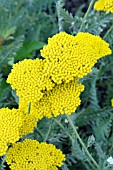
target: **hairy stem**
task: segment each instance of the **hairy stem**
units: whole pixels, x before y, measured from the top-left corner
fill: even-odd
[[[66,134],[70,137],[71,141],[75,140],[74,139],[66,130],[65,132],[65,127],[60,123],[61,122],[56,119],[53,120],[63,129]],[[92,170],[97,170],[93,164],[88,160],[89,165],[92,167]]]
[[[88,160],[89,165],[92,167],[92,170],[96,170],[95,166]]]
[[[86,21],[89,14],[91,10],[95,0],[91,0],[90,4],[89,5],[88,9],[85,15],[84,16],[83,21],[80,28],[78,32],[81,32]]]
[[[48,141],[47,140],[51,132],[52,127],[54,119],[52,119],[52,120],[49,127],[48,131],[44,140],[44,141]]]
[[[57,13],[58,16],[58,20],[59,32],[63,31],[62,21],[62,17],[60,13],[60,8],[62,8],[63,4],[63,0],[59,0],[56,5]]]
[[[65,127],[56,119],[53,120],[64,130],[64,132],[71,138],[69,139],[73,140],[72,136],[66,131],[65,132]]]
[[[112,30],[113,28],[113,23],[106,33],[103,38],[104,39],[107,37]]]
[[[70,117],[68,116],[70,115],[66,115],[67,118],[76,136],[81,145],[84,149],[84,150],[92,162],[98,170],[101,170],[99,166],[92,156],[91,155],[88,150],[84,143],[80,137],[75,126],[74,125]]]

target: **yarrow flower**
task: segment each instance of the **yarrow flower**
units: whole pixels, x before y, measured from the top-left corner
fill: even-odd
[[[31,103],[30,112],[30,113],[32,116],[33,114],[37,121],[42,118],[45,117],[49,118],[52,117],[53,114],[55,118],[56,117],[61,114],[65,114],[65,113],[70,115],[72,112],[76,112],[75,111],[80,104],[81,100],[80,99],[80,95],[83,90],[84,90],[84,86],[81,84],[77,84],[77,80],[73,80],[68,83],[64,83],[59,85],[56,85],[51,91],[47,91],[44,95],[39,102],[35,102]],[[26,108],[27,104],[26,103],[21,101],[20,104],[20,108]]]
[[[56,148],[53,144],[48,144],[44,142],[40,143],[38,141],[29,139],[25,139],[23,142],[19,142],[14,144],[13,147],[8,150],[8,155],[7,153],[6,161],[9,166],[11,170],[57,170],[59,169],[57,168],[62,166],[62,162],[65,161],[65,156],[66,155],[62,154],[61,150],[57,149]]]
[[[98,10],[96,11],[103,10],[107,12],[112,12],[113,14],[113,0],[99,0],[95,3],[94,8],[94,9]]]
[[[25,112],[25,109],[12,109],[12,110],[7,108],[3,108],[1,109],[0,110],[0,156],[2,156],[7,153],[6,152],[9,146],[14,144],[16,142],[22,137],[27,134],[32,133],[37,124],[37,120],[36,120],[34,115],[32,114],[28,114],[28,111]]]
[[[38,59],[33,60],[29,59],[24,59],[26,60],[21,61],[18,63],[14,64],[11,72],[8,77],[7,82],[11,84],[12,89],[16,90],[18,96],[29,103],[33,101],[34,102],[39,101],[43,96],[43,92],[44,90],[48,90],[52,89],[54,85],[47,75],[43,72],[44,62],[46,61],[36,58]]]
[[[104,41],[101,37],[93,35],[89,33],[84,33],[80,32],[75,36],[70,35],[64,32],[61,32],[48,39],[48,45],[44,46],[42,50],[41,49],[41,54],[46,60],[44,67],[45,72],[47,72],[55,83],[60,84],[65,81],[67,83],[74,78],[82,78],[92,71],[91,69],[97,61],[99,59],[104,56],[111,54],[111,51],[109,47],[109,44]]]
[[[57,89],[56,85],[61,83],[61,88],[65,82],[68,83],[75,78],[81,78],[86,75],[93,70],[91,70],[91,69],[97,61],[100,58],[106,55],[111,54],[111,51],[109,47],[109,44],[107,43],[98,36],[95,36],[91,34],[87,33],[79,33],[75,36],[70,35],[64,32],[60,32],[62,33],[57,34],[48,40],[48,45],[44,47],[41,51],[41,53],[44,59],[38,59],[38,58],[34,60],[28,59],[26,59],[14,65],[11,72],[8,77],[7,82],[10,83],[13,89],[16,90],[17,94],[22,102],[26,104],[31,103],[31,107],[33,108],[34,103],[38,103],[42,99],[43,102],[43,96],[49,94],[49,90],[50,91],[53,89],[54,92],[54,88]]]
[[[8,77],[7,82],[10,83],[13,89],[16,90],[20,100],[19,109],[28,109],[29,102],[31,106],[30,109],[30,115],[26,114],[27,112],[23,110],[23,125],[21,128],[21,135],[28,134],[26,133],[31,132],[36,125],[36,122],[44,117],[50,118],[53,114],[56,118],[59,114],[70,114],[75,111],[80,104],[80,94],[84,89],[83,85],[78,84],[77,80],[82,77],[87,75],[88,73],[92,71],[91,69],[97,61],[100,58],[106,55],[111,54],[111,51],[108,44],[98,36],[93,35],[88,33],[79,33],[75,36],[70,35],[64,32],[60,32],[51,38],[48,39],[48,45],[41,50],[41,54],[44,59],[38,59],[33,60],[29,59],[26,59],[14,65],[12,70]]]
[[[14,109],[11,110],[7,108],[3,108],[1,109],[0,110],[0,156],[2,156],[7,153],[6,152],[8,148],[9,145],[13,144],[17,141],[18,141],[20,137],[19,133],[19,129],[22,124],[22,120],[21,115],[19,111],[20,110]]]

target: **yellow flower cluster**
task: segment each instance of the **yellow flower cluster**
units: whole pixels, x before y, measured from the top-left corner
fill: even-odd
[[[45,116],[49,118],[53,115],[56,117],[60,114],[70,114],[75,111],[80,104],[80,97],[79,99],[80,94],[83,90],[83,85],[77,84],[77,79],[85,76],[89,73],[96,62],[100,58],[106,55],[111,54],[111,51],[108,44],[98,36],[93,35],[89,33],[84,33],[80,32],[75,36],[70,35],[64,32],[60,32],[51,38],[48,39],[48,45],[44,47],[41,51],[41,55],[42,55],[44,59],[37,59],[33,60],[29,59],[26,59],[14,65],[12,70],[8,77],[7,82],[11,84],[12,88],[16,90],[20,100],[19,110],[23,109],[23,125],[20,130],[20,134],[23,135],[33,131],[37,121]],[[30,109],[30,113],[28,116],[28,106],[29,102],[31,106]]]
[[[55,118],[56,117],[60,114],[64,114],[65,113],[70,115],[71,113],[75,111],[80,104],[80,102],[81,102],[79,97],[81,93],[84,89],[84,86],[80,84],[77,84],[77,80],[73,80],[73,81],[59,85],[56,85],[56,87],[54,87],[52,91],[48,91],[38,103],[34,103],[33,109],[34,113],[36,113],[35,117],[38,119],[40,115],[40,117],[44,117],[50,118],[53,114]],[[31,112],[32,114],[32,109]]]
[[[55,83],[60,84],[65,81],[67,83],[75,77],[76,78],[82,78],[92,71],[91,69],[97,61],[100,58],[107,55],[111,54],[111,51],[109,47],[109,44],[107,43],[98,36],[93,35],[89,33],[84,33],[80,32],[75,36],[70,35],[64,32],[60,32],[60,33],[55,35],[51,38],[48,39],[48,45],[44,46],[45,47],[41,50],[41,54],[46,60],[44,68],[45,72],[49,74],[52,79]]]
[[[10,148],[7,155],[6,160],[7,164],[10,166],[11,170],[57,170],[59,169],[57,168],[62,166],[62,163],[65,159],[65,155],[63,155],[61,151],[54,146],[55,145],[44,143],[46,142],[39,143],[38,141],[29,139],[25,139],[23,142],[19,143],[19,142],[14,144],[13,148]]]
[[[113,14],[113,0],[99,0],[95,3],[94,8],[94,9],[98,10],[96,11],[103,10],[107,12],[112,12]]]
[[[13,144],[17,141],[22,137],[27,134],[32,133],[37,124],[37,120],[35,119],[35,115],[33,114],[28,114],[28,110],[23,109],[23,110],[19,108],[20,109],[12,109],[12,110],[7,108],[3,108],[1,109],[0,110],[0,156],[2,156],[7,153],[6,152],[8,148],[8,146]]]
[[[111,105],[113,108],[113,98],[111,101]]]
[[[15,109],[9,110],[11,109],[6,108],[2,108],[1,110],[0,108],[0,156],[2,156],[7,153],[6,152],[8,148],[8,146],[14,143],[19,140],[20,136],[19,135],[19,129],[22,124],[21,114],[20,114],[19,110]]]
[[[14,65],[11,72],[8,77],[7,82],[11,84],[12,89],[16,90],[18,96],[20,101],[19,104],[19,109],[13,109],[11,110],[7,108],[0,109],[0,156],[5,154],[9,145],[13,144],[13,147],[9,149],[8,154],[6,159],[7,163],[12,170],[58,170],[58,167],[61,167],[65,157],[60,150],[56,149],[56,148],[53,144],[39,143],[38,141],[27,139],[20,143],[14,143],[17,141],[23,136],[33,132],[34,128],[37,124],[37,121],[45,117],[50,118],[53,114],[55,118],[60,114],[70,114],[75,111],[80,104],[80,95],[84,88],[83,84],[78,84],[78,80],[86,75],[90,72],[92,68],[99,58],[111,54],[111,51],[108,44],[98,36],[93,35],[88,33],[79,33],[75,36],[70,35],[64,32],[62,32],[48,39],[48,45],[41,50],[41,54],[44,59],[38,59],[33,60],[29,59],[26,59]]]
[[[18,96],[23,100],[29,103],[31,102],[35,102],[40,100],[43,96],[43,92],[44,90],[48,90],[52,89],[54,85],[47,75],[43,70],[44,65],[45,61],[37,58],[38,59],[33,60],[29,59],[26,59],[20,62],[13,65],[13,68],[11,72],[8,77],[7,82],[11,84],[12,88],[12,89],[16,90]]]

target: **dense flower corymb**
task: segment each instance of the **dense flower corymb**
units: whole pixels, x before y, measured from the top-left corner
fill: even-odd
[[[92,71],[91,69],[97,61],[100,58],[107,55],[111,54],[111,51],[109,47],[109,44],[104,41],[101,37],[93,35],[89,33],[79,33],[75,36],[70,35],[64,32],[60,32],[60,33],[55,35],[51,38],[48,39],[48,45],[44,46],[45,47],[41,50],[41,54],[46,60],[44,68],[46,73],[47,71],[48,75],[50,75],[52,79],[55,83],[60,84],[64,81],[68,82],[74,78],[74,77],[81,78],[82,78]]]
[[[98,10],[96,11],[103,10],[107,12],[112,12],[113,14],[113,0],[99,0],[95,3],[94,8],[94,9]]]
[[[40,143],[38,141],[29,139],[25,139],[23,142],[14,144],[13,148],[10,148],[7,155],[6,160],[7,164],[10,166],[11,170],[57,170],[59,169],[57,168],[62,166],[62,163],[65,159],[65,157],[59,149],[56,149],[56,147],[54,145],[45,143],[44,142]]]
[[[51,90],[54,85],[48,77],[43,71],[44,63],[46,61],[36,58],[38,59],[33,60],[29,59],[26,59],[20,62],[13,65],[13,68],[11,72],[8,77],[7,82],[11,84],[12,89],[16,90],[18,96],[25,101],[26,101],[29,103],[33,101],[34,102],[38,101],[42,98],[44,89],[45,90]]]
[[[32,109],[33,111],[33,113],[36,113],[36,118],[41,117],[45,117],[50,118],[53,114],[56,117],[61,114],[65,114],[65,113],[70,115],[71,113],[75,111],[80,104],[81,100],[80,99],[80,95],[83,90],[84,90],[84,86],[81,84],[77,84],[77,80],[73,80],[68,83],[60,84],[61,85],[56,85],[51,91],[47,91],[43,97],[38,103],[34,103],[33,109],[32,108],[31,111],[31,115],[32,113]]]
[[[8,150],[8,145],[10,145],[14,143],[19,140],[20,136],[19,135],[19,129],[22,124],[21,114],[20,113],[17,109],[13,109],[11,110],[7,108],[4,108],[0,109],[0,156],[4,156],[2,155],[6,154],[7,148]]]

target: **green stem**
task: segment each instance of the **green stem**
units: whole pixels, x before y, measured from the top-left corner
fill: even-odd
[[[28,114],[30,114],[31,106],[31,101],[28,105]]]
[[[85,15],[84,16],[83,21],[80,28],[78,32],[81,32],[85,23],[90,12],[92,8],[93,4],[95,0],[91,0],[90,4],[89,5],[88,9]]]
[[[92,168],[92,170],[95,170],[95,166],[89,161],[88,162],[89,164]]]
[[[37,128],[35,128],[34,133],[35,138],[37,134],[42,138],[43,141],[43,137],[39,129]]]
[[[52,128],[53,122],[54,120],[52,118],[52,120],[49,127],[48,131],[44,140],[44,141],[48,141],[47,140],[50,134]]]
[[[71,138],[69,139],[73,140],[72,136],[66,131],[64,126],[56,119],[53,120],[64,130],[64,132]]]
[[[94,159],[89,152],[87,148],[80,137],[76,129],[76,128],[73,123],[70,117],[68,116],[70,115],[66,115],[67,118],[75,134],[81,145],[84,149],[84,150],[87,154],[90,159],[97,169],[100,170],[100,168],[96,161]]]
[[[103,38],[104,39],[107,37],[112,30],[113,28],[113,23],[106,33]]]
[[[63,129],[66,134],[70,137],[71,141],[75,140],[74,139],[66,130],[65,132],[65,127],[58,121],[55,119],[53,120]],[[88,162],[92,168],[92,170],[95,170],[95,168],[93,164],[88,160]]]
[[[63,31],[62,21],[62,17],[60,13],[60,8],[62,8],[63,4],[63,0],[59,0],[56,5],[57,13],[58,16],[58,20],[59,32]]]

